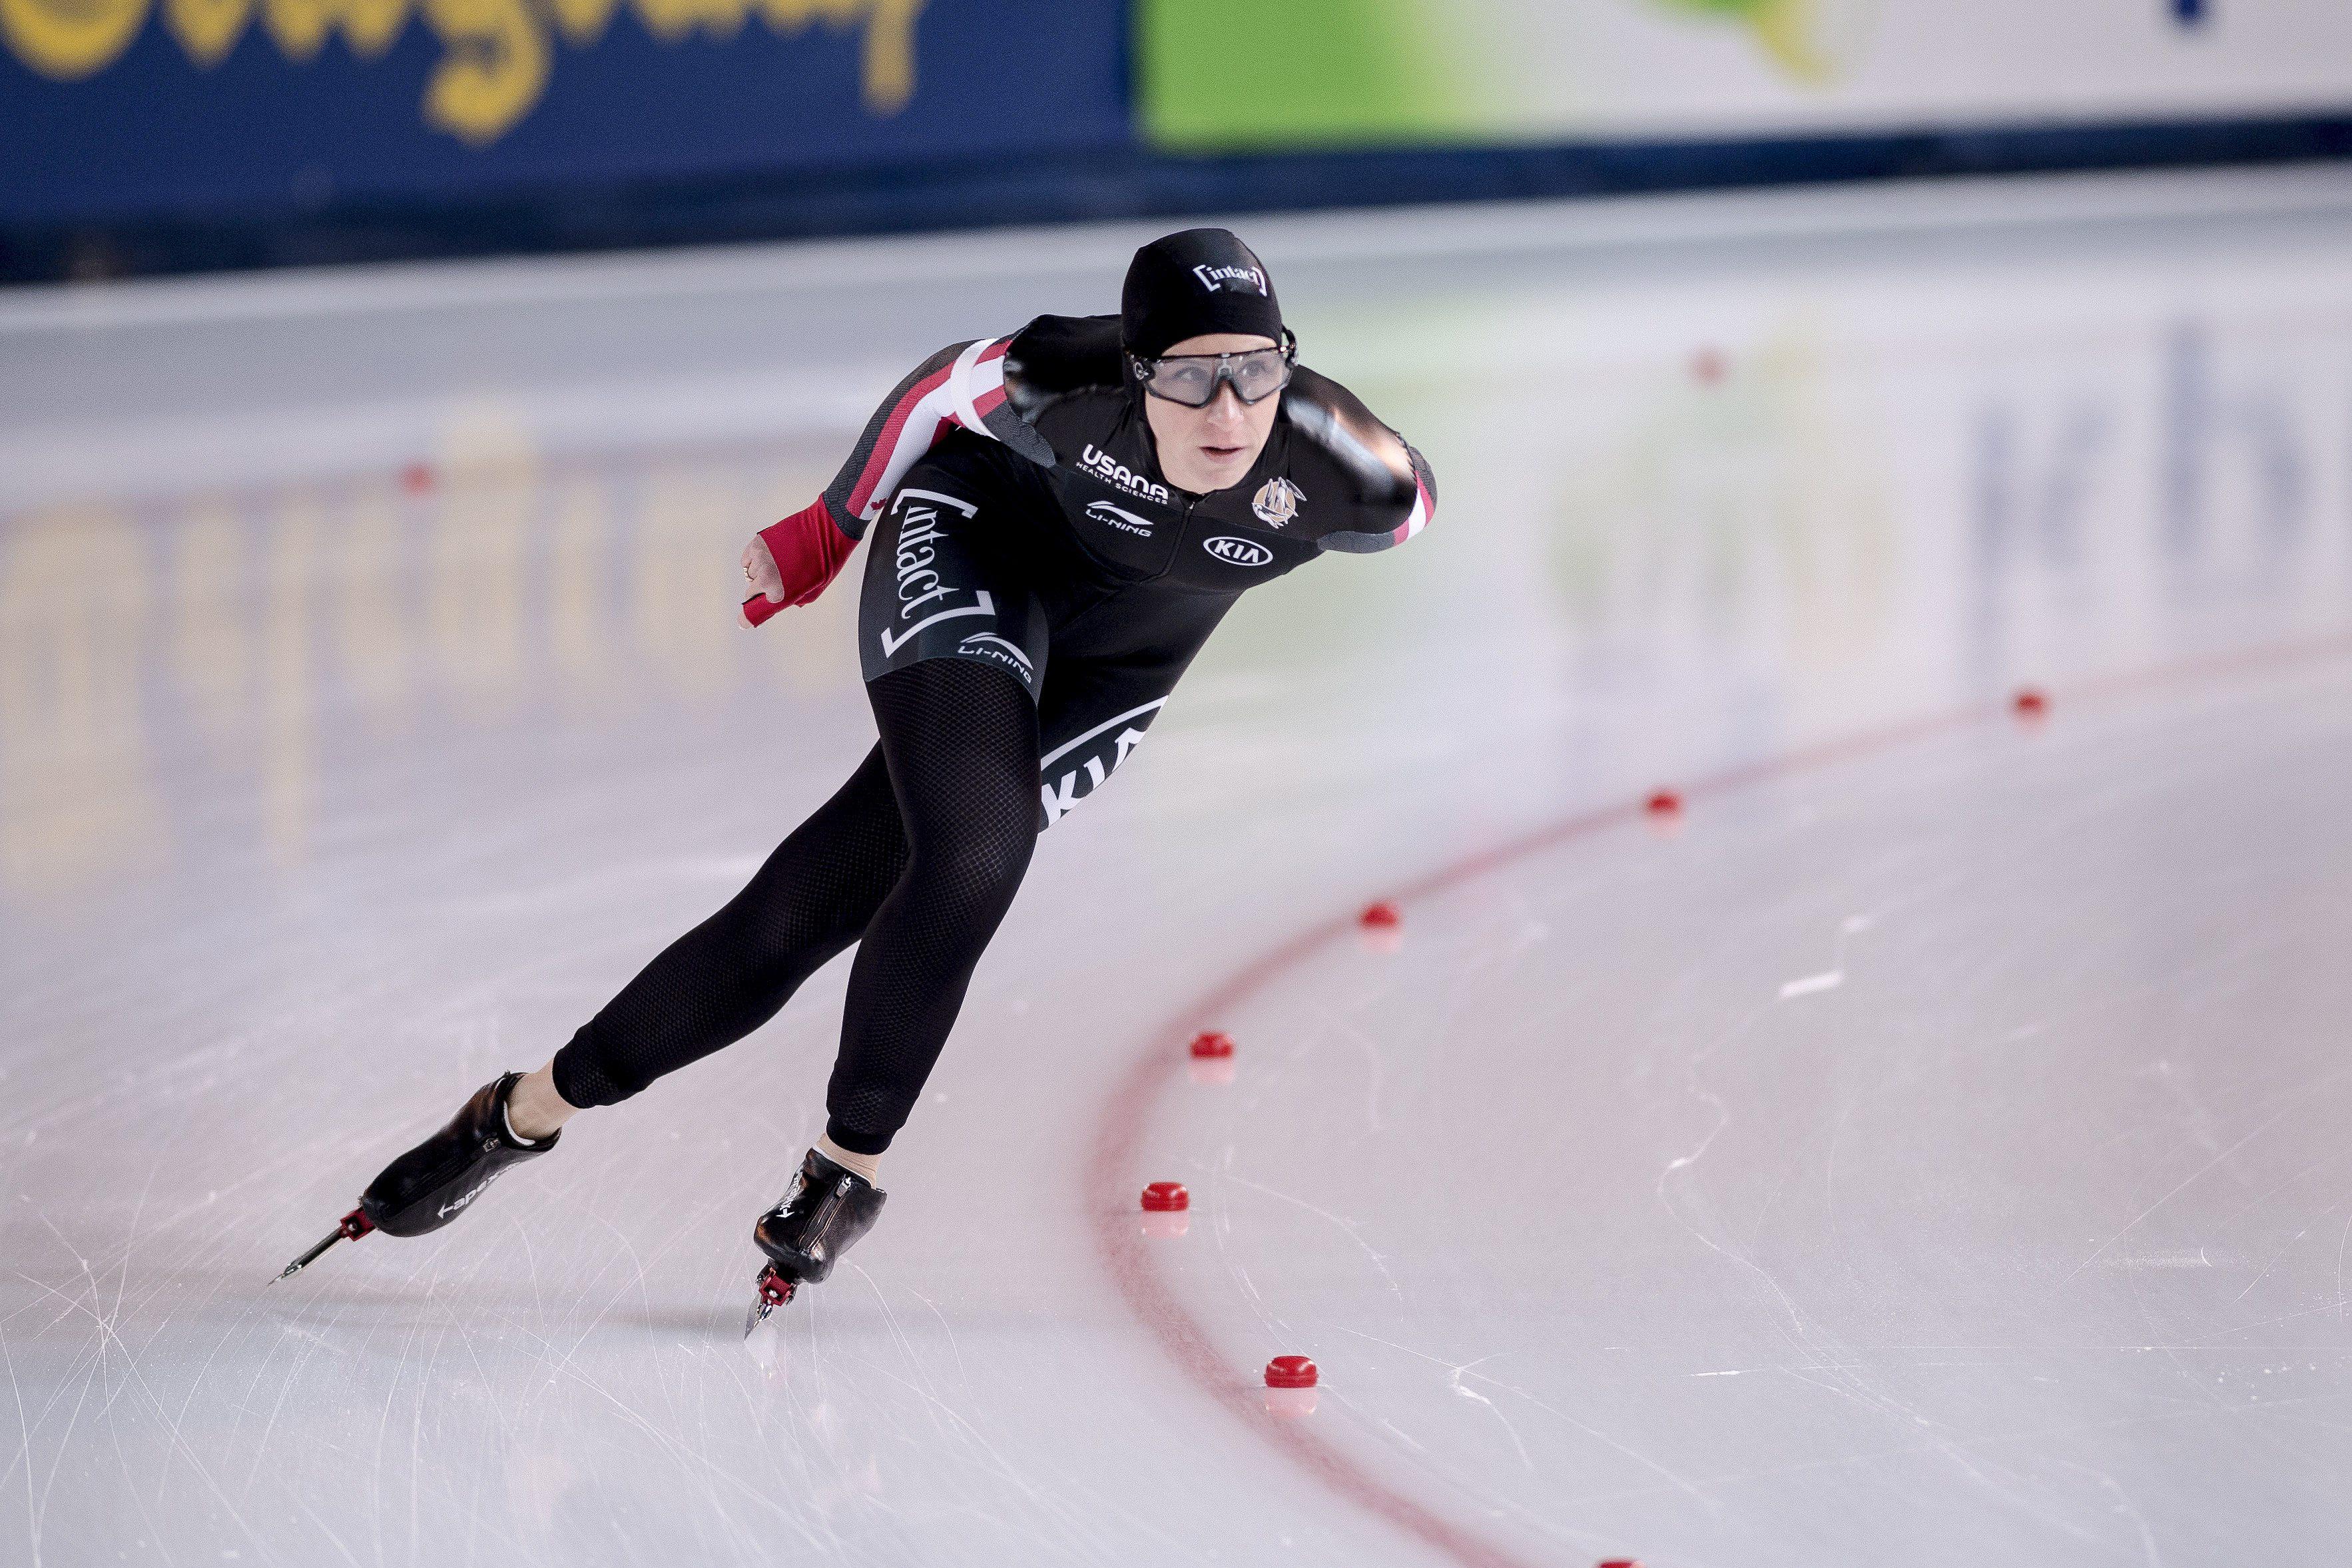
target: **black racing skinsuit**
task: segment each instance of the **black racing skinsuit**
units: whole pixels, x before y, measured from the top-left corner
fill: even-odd
[[[918,367],[879,407],[825,497],[835,520],[854,538],[875,525],[859,610],[860,655],[881,738],[846,784],[785,841],[737,898],[660,955],[557,1054],[556,1087],[572,1105],[611,1103],[759,1027],[822,964],[856,942],[826,1130],[843,1147],[879,1154],[904,1122],[947,1037],[976,963],[1017,890],[1039,831],[1102,784],[1139,742],[1192,659],[1239,594],[1328,550],[1369,552],[1411,538],[1434,508],[1430,468],[1338,383],[1298,367],[1265,448],[1242,483],[1196,497],[1162,478],[1139,392],[1125,385],[1117,318],[1041,318],[1014,337],[951,346]]]

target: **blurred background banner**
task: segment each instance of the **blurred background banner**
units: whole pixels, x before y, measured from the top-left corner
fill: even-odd
[[[667,177],[976,161],[1127,141],[1125,19],[1116,6],[1036,0],[0,0],[1,216],[18,223],[278,207],[540,187],[576,192]]]
[[[1620,138],[1776,136],[1961,126],[2089,124],[2141,119],[2306,113],[2352,102],[2352,6],[2342,0],[1138,0],[1140,118],[1153,143],[1185,150]],[[1236,77],[1256,77],[1261,90],[1235,90]]]
[[[2019,171],[2237,162],[2352,155],[2352,4],[2345,0],[0,0],[0,281],[1191,214]]]

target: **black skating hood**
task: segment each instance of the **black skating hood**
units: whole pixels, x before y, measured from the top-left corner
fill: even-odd
[[[1120,322],[1122,348],[1141,360],[1158,357],[1178,341],[1216,331],[1258,335],[1280,343],[1283,334],[1282,314],[1267,271],[1252,250],[1228,230],[1201,227],[1167,235],[1139,249],[1129,268],[1123,287]]]

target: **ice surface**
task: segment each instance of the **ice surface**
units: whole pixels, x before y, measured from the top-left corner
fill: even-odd
[[[1404,550],[1315,564],[1243,603],[1116,783],[1050,832],[923,1105],[887,1163],[885,1222],[750,1355],[751,1226],[816,1129],[844,965],[755,1038],[575,1128],[438,1238],[370,1238],[269,1287],[379,1166],[494,1071],[540,1061],[657,946],[720,901],[864,751],[847,593],[747,635],[731,626],[734,557],[748,528],[806,500],[875,393],[940,343],[1111,301],[1129,230],[184,284],[0,305],[0,1562],[36,1563],[2311,1563],[2352,1537],[2352,184],[2329,174],[2048,184],[1244,224],[1276,271],[1306,349],[1430,453],[1444,490],[1437,523]],[[1269,1418],[1257,1372],[1286,1352],[1323,1369],[1313,1416]],[[1144,1237],[1136,1197],[1155,1178],[1191,1187],[1184,1235]],[[1231,1082],[1195,1081],[1182,1044],[1208,1026],[1238,1040]],[[1352,916],[1373,897],[1400,903],[1395,938],[1368,941]],[[2041,724],[2007,711],[2025,683],[2052,694]]]

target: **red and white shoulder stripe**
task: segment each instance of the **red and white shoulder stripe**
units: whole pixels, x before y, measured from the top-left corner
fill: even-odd
[[[1402,544],[1421,531],[1433,515],[1434,505],[1426,486],[1416,475],[1414,502],[1405,520],[1395,529],[1392,536],[1395,543]]]
[[[1391,534],[1393,544],[1402,544],[1423,529],[1433,516],[1435,504],[1425,478],[1416,462],[1414,474],[1415,492],[1414,500],[1406,518]]]
[[[1003,361],[1010,337],[969,343],[950,363],[901,387],[885,410],[877,436],[851,486],[846,508],[861,521],[870,522],[880,514],[902,476],[950,428],[961,428],[995,438],[985,422],[1005,401]]]

